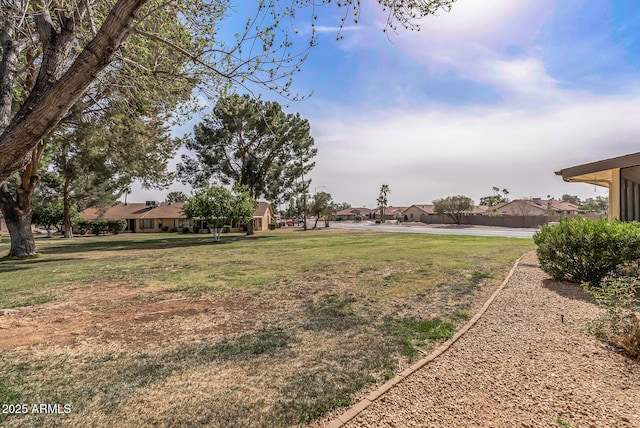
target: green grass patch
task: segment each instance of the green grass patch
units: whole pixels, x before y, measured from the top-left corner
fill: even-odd
[[[402,319],[385,319],[385,326],[393,332],[401,344],[404,353],[410,360],[414,360],[419,354],[419,348],[423,348],[432,341],[451,338],[455,332],[455,327],[453,323],[443,321],[438,318],[427,320],[408,318]]]
[[[351,405],[355,393],[366,385],[392,378],[402,357],[417,358],[419,351],[454,335],[455,325],[470,317],[468,310],[477,283],[502,280],[516,259],[534,247],[531,240],[510,238],[316,231],[302,232],[273,231],[250,237],[226,233],[218,244],[207,235],[183,234],[125,234],[71,239],[37,239],[39,256],[28,260],[0,260],[0,309],[85,298],[82,303],[96,316],[165,300],[197,303],[208,310],[183,311],[162,319],[155,329],[176,329],[180,337],[167,346],[99,344],[84,343],[81,353],[76,346],[60,347],[42,345],[30,350],[3,351],[0,355],[0,402],[69,403],[73,405],[73,426],[88,426],[99,420],[103,426],[135,424],[125,416],[140,413],[138,424],[150,426],[188,425],[287,426],[307,423],[336,408]],[[66,420],[57,415],[43,415],[25,419],[11,416],[0,421],[8,426],[63,426]],[[162,407],[143,416],[151,393],[165,399]],[[211,331],[191,338],[182,323],[197,331],[201,321],[210,322]],[[239,320],[237,325],[224,324],[234,332],[227,338],[216,329],[223,320]],[[151,316],[131,321],[133,326],[151,322]],[[164,306],[146,310],[161,318]],[[247,320],[235,316],[234,311],[249,311]],[[10,248],[4,239],[0,244],[0,254]],[[185,411],[186,407],[200,409],[197,416]],[[213,384],[201,392],[198,382]],[[112,289],[122,293],[110,299]],[[187,393],[179,387],[186,382]],[[240,301],[251,307],[237,306]]]
[[[478,284],[484,279],[488,279],[493,278],[493,274],[484,272],[475,271],[471,273],[471,280],[474,284]]]

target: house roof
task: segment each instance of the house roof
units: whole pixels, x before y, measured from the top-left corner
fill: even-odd
[[[80,213],[80,217],[86,220],[105,219],[110,220],[133,219],[156,219],[187,218],[183,212],[184,202],[174,202],[172,203],[162,203],[154,207],[148,206],[144,203],[130,203],[126,204],[120,203],[102,210],[95,207],[87,208]],[[253,217],[260,218],[264,217],[266,212],[270,211],[273,217],[273,210],[271,204],[267,202],[259,202],[258,207]]]
[[[86,220],[105,219],[111,220],[130,219],[138,219],[142,218],[153,219],[178,218],[187,218],[182,211],[184,203],[179,202],[173,203],[162,203],[156,206],[148,206],[144,203],[130,203],[126,204],[120,203],[102,210],[96,207],[87,208],[80,213],[80,217]]]
[[[366,215],[372,212],[373,212],[373,210],[365,207],[359,207],[361,208],[355,207],[351,207],[339,211],[335,214],[339,216],[342,215],[352,215],[356,213],[356,212],[360,214]]]
[[[274,213],[271,204],[268,202],[260,201],[256,210],[256,211],[253,216],[255,218],[260,218],[264,217],[268,210],[270,213],[273,217]]]
[[[555,172],[556,175],[562,176],[563,180],[569,182],[584,182],[607,187],[613,182],[613,176],[612,172],[614,169],[631,167],[640,165],[640,152],[617,157],[566,168]]]
[[[474,205],[472,209],[471,213],[476,214],[482,214],[489,210],[489,207],[485,205]]]
[[[385,209],[385,214],[391,214],[402,213],[409,207],[391,206],[387,206]]]
[[[493,207],[485,209],[485,211],[488,209],[497,211],[509,205],[516,203],[520,204],[524,204],[541,210],[545,210],[549,206],[553,209],[557,211],[576,211],[580,208],[578,206],[570,202],[562,200],[547,200],[539,199],[541,200],[527,199],[517,199],[507,202],[501,203]]]
[[[433,214],[434,205],[430,204],[415,204],[407,208],[407,210],[413,207],[414,207],[419,210],[426,214]]]

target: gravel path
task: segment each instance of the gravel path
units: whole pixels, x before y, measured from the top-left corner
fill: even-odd
[[[588,323],[599,311],[579,286],[553,281],[540,270],[534,253],[529,253],[521,260],[512,277],[481,319],[444,353],[396,385],[348,423],[347,427],[544,427],[640,427],[640,362],[631,361],[605,346],[586,331]]]

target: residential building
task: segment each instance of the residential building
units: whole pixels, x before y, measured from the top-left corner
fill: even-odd
[[[253,216],[253,227],[254,231],[263,231],[268,230],[269,225],[277,220],[271,204],[267,202],[259,202],[258,207],[256,211]]]
[[[406,221],[413,222],[420,222],[424,221],[424,217],[433,216],[434,214],[434,206],[431,204],[415,204],[405,209],[404,214],[406,217]]]
[[[339,218],[344,221],[352,221],[358,219],[371,219],[374,212],[372,209],[364,207],[354,208],[350,207],[339,211],[331,218],[336,221]]]
[[[588,183],[609,188],[609,205],[607,213],[610,220],[615,219],[623,221],[640,221],[640,152],[562,169],[554,174],[561,176],[566,182],[577,182]]]
[[[186,227],[191,228],[197,225],[195,221],[187,218],[183,211],[184,202],[164,203],[157,203],[153,200],[145,203],[122,203],[103,209],[92,207],[81,212],[79,216],[85,220],[105,219],[110,220],[126,220],[126,230],[134,233],[153,232],[161,232],[164,228],[181,230]],[[267,202],[259,202],[258,207],[253,217],[254,231],[261,231],[268,230],[268,225],[276,219],[271,205]]]
[[[485,208],[485,213],[491,215],[525,216],[564,215],[572,216],[577,214],[579,209],[577,205],[566,201],[554,200],[545,200],[538,198],[530,199],[519,199],[499,204],[494,207],[489,208]]]

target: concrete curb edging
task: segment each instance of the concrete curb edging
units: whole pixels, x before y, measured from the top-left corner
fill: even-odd
[[[386,393],[394,386],[433,360],[446,351],[463,335],[474,326],[477,322],[488,309],[491,304],[506,285],[512,276],[524,255],[517,259],[507,276],[500,286],[495,290],[477,313],[461,328],[448,340],[435,349],[431,354],[418,361],[372,392],[359,402],[349,408],[346,412],[329,422],[325,427],[330,428],[338,428],[342,427]]]

